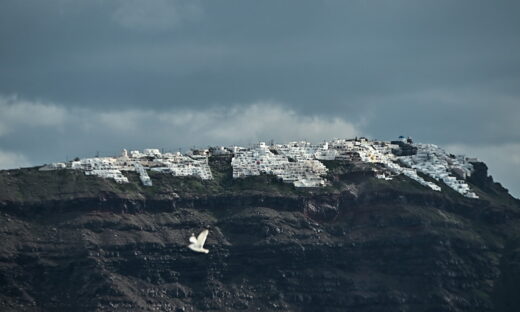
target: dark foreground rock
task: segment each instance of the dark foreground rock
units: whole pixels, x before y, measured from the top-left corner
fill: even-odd
[[[520,204],[501,187],[479,171],[471,181],[481,200],[468,199],[448,190],[441,193],[430,191],[402,177],[390,182],[375,180],[368,169],[341,164],[331,170],[332,187],[321,190],[297,190],[268,177],[232,182],[226,175],[225,163],[215,162],[214,168],[221,166],[222,175],[213,182],[152,177],[157,183],[150,189],[142,188],[136,181],[130,186],[121,186],[109,181],[69,172],[38,172],[34,169],[0,172],[0,311],[344,311],[520,311]],[[186,248],[190,234],[209,227],[210,232],[207,243],[210,254],[197,254]]]

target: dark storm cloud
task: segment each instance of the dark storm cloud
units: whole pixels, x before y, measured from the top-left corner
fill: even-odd
[[[335,109],[340,105],[347,109],[360,104],[358,99],[376,94],[386,95],[435,88],[451,88],[496,84],[499,92],[503,88],[515,94],[518,75],[517,55],[520,51],[516,31],[520,26],[515,14],[517,8],[488,2],[443,1],[427,4],[410,1],[330,1],[323,3],[304,1],[220,1],[196,2],[200,9],[197,18],[190,17],[195,13],[176,12],[174,4],[180,1],[148,1],[11,1],[3,4],[1,45],[3,73],[0,80],[2,93],[16,93],[63,102],[100,106],[111,105],[168,107],[175,99],[175,105],[206,106],[212,103],[238,102],[268,96],[299,106],[303,110],[316,112],[315,105]],[[132,15],[131,5],[137,6],[134,11],[151,6],[150,13],[142,17],[124,18],[124,13]],[[169,17],[166,3],[173,3]],[[186,21],[179,17],[184,13],[189,15]],[[171,24],[155,20],[172,20]]]
[[[400,134],[416,136],[417,140],[457,146],[493,146],[511,152],[511,146],[520,142],[520,28],[520,3],[516,1],[273,1],[106,0],[80,1],[64,0],[38,1],[3,0],[0,6],[0,95],[5,99],[16,94],[32,104],[42,102],[49,109],[63,109],[66,117],[83,121],[106,112],[149,113],[153,116],[189,111],[223,120],[215,111],[232,107],[241,111],[229,117],[244,118],[259,101],[271,103],[260,107],[289,112],[294,123],[315,118],[320,135],[325,133],[322,123],[340,118],[337,129],[387,139]],[[20,127],[0,119],[0,150],[10,151],[10,156],[24,154],[29,162],[39,161],[34,155],[62,131],[82,137],[82,145],[64,137],[54,153],[48,150],[45,160],[55,157],[61,158],[67,149],[85,149],[111,150],[116,143],[133,141],[123,134],[104,135],[95,130],[89,137],[85,129],[75,129],[67,122],[32,127]],[[260,127],[250,134],[254,138],[274,135]],[[139,136],[138,147],[151,141],[160,145],[162,141]],[[153,117],[139,120],[137,127],[149,127]],[[215,137],[191,130],[200,135],[199,144]],[[41,137],[39,143],[29,143],[35,134]],[[181,140],[182,136],[172,136],[172,140]]]

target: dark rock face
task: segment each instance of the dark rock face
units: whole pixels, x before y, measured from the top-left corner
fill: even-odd
[[[276,181],[261,181],[270,189],[208,190],[217,187],[212,184],[196,193],[184,192],[177,181],[157,182],[158,193],[152,194],[145,190],[129,190],[100,179],[82,181],[83,177],[68,177],[75,182],[71,192],[51,188],[47,182],[47,193],[24,200],[15,197],[31,173],[2,173],[0,187],[10,191],[0,194],[0,306],[2,311],[356,311],[520,311],[520,245],[518,241],[520,214],[520,204],[494,183],[478,184],[488,178],[475,176],[472,185],[482,198],[478,200],[466,199],[453,192],[432,192],[407,180],[386,182],[373,179],[365,169],[338,166],[333,172],[334,187],[323,190],[294,190]],[[210,254],[195,253],[186,248],[190,234],[205,228],[210,230],[206,245]],[[224,179],[216,181],[229,189],[239,186],[227,185]],[[99,183],[93,191],[86,188],[93,183]]]

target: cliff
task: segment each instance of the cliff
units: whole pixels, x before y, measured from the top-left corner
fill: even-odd
[[[35,168],[0,171],[0,304],[2,311],[382,311],[520,311],[519,285],[520,281],[520,202],[488,176],[486,164],[474,163],[475,171],[468,181],[480,199],[466,198],[444,186],[442,192],[435,192],[401,175],[392,181],[376,180],[369,164],[334,161],[327,161],[329,186],[322,188],[298,189],[271,176],[232,179],[229,157],[211,157],[210,164],[215,179],[210,181],[152,173],[153,187],[142,186],[137,175],[128,174],[131,183],[122,184],[70,170],[41,172]],[[206,228],[210,231],[206,245],[210,254],[195,253],[186,248],[190,234]]]

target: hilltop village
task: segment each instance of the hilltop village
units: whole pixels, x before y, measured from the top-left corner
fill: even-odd
[[[68,162],[53,163],[40,168],[40,170],[81,170],[87,175],[93,175],[114,180],[118,183],[129,183],[128,179],[123,173],[129,171],[137,172],[143,185],[148,186],[154,185],[147,172],[153,171],[176,176],[194,176],[204,180],[212,180],[213,176],[208,161],[210,156],[219,156],[226,155],[232,158],[233,178],[237,179],[264,174],[275,175],[284,182],[291,183],[296,187],[321,187],[327,185],[326,175],[327,169],[322,160],[339,160],[382,164],[383,170],[374,169],[374,175],[380,179],[391,180],[397,175],[402,174],[435,191],[441,191],[439,181],[464,196],[471,198],[479,198],[464,180],[471,175],[473,168],[472,163],[478,160],[460,155],[453,155],[432,144],[416,144],[409,138],[401,137],[394,141],[377,141],[364,138],[348,139],[335,139],[316,144],[303,141],[283,144],[267,144],[262,142],[246,148],[237,146],[225,147],[214,147],[202,150],[192,150],[186,154],[176,153],[162,153],[157,149],[146,149],[142,151],[131,151],[123,150],[119,157],[101,157],[78,159]],[[424,179],[421,175],[431,177],[430,181]]]

